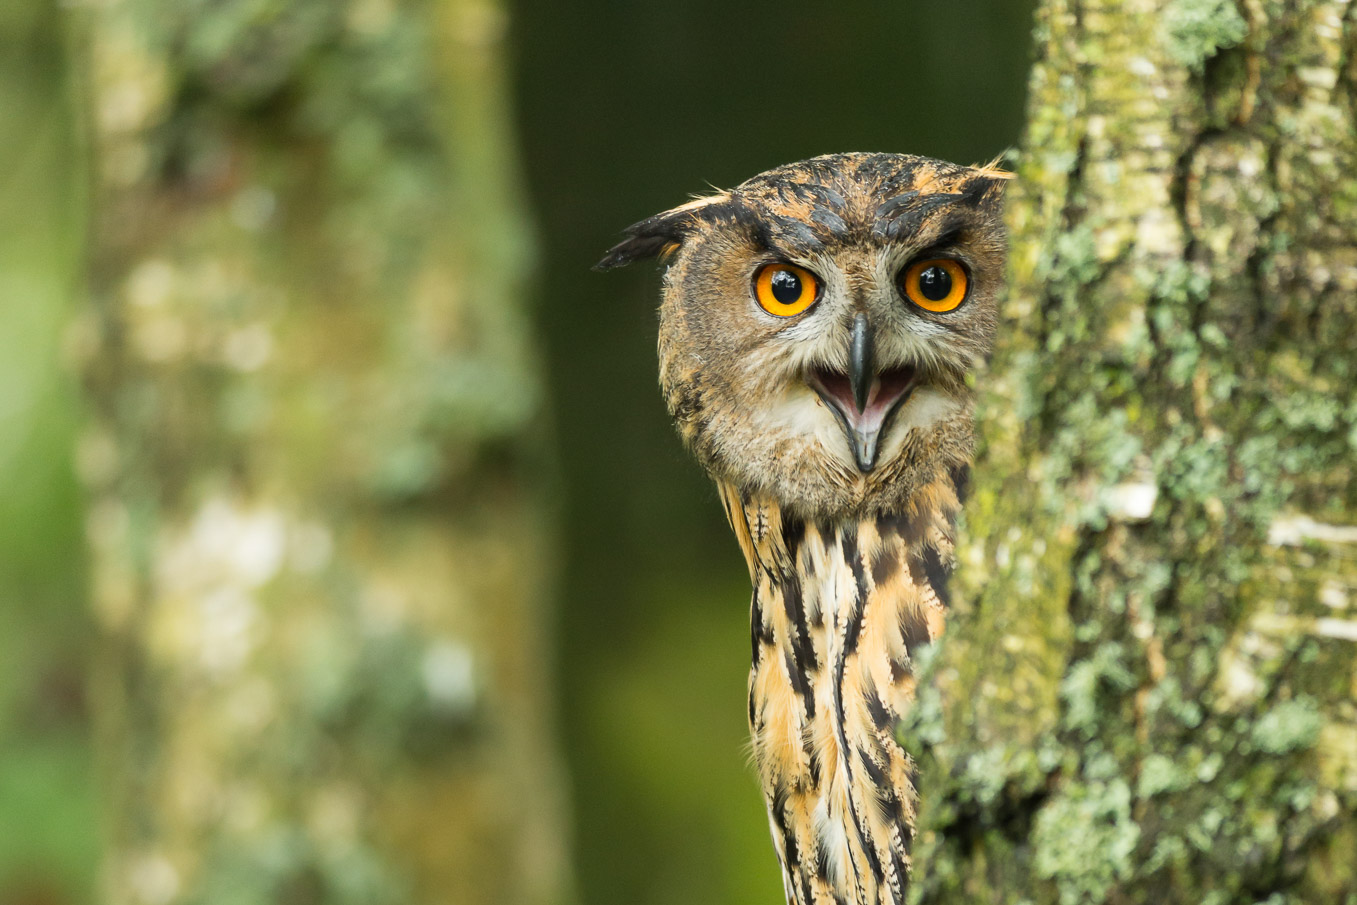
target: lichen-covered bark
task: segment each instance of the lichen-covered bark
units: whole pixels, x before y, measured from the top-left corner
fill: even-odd
[[[502,59],[505,12],[493,1],[100,0],[79,13],[95,165],[94,303],[74,335],[93,403],[77,458],[89,489],[95,607],[107,641],[95,688],[109,809],[103,901],[114,903],[551,903],[568,899],[563,800],[554,743],[548,656],[551,541],[538,495],[538,380],[519,293],[528,251],[516,190]]]
[[[984,903],[1354,903],[1357,892],[1357,355],[1357,3],[1335,0],[1045,0],[1039,11],[1028,131],[1010,204],[1012,288],[981,414],[983,439],[957,581],[961,602],[910,735],[924,754],[922,825],[914,901]]]

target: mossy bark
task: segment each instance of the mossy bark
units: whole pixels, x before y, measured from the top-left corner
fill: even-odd
[[[1039,9],[1028,131],[1009,205],[1012,286],[999,347],[983,386],[982,439],[957,576],[960,604],[910,734],[924,754],[922,828],[912,901],[942,903],[1354,903],[1357,895],[1357,331],[1357,4],[1343,0],[1048,0]]]
[[[553,546],[540,493],[539,383],[520,291],[530,255],[516,184],[503,65],[504,9],[490,0],[430,4],[403,0],[113,1],[86,5],[78,20],[95,166],[93,304],[73,335],[93,404],[77,457],[88,489],[95,607],[106,641],[95,689],[109,814],[103,900],[112,903],[554,903],[569,899],[563,791],[553,734],[549,593]]]

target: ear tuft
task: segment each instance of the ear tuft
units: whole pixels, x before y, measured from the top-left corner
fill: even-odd
[[[1015,178],[1016,174],[1010,171],[1003,169],[1002,164],[1014,153],[1010,151],[1005,151],[997,155],[990,161],[982,165],[973,167],[976,176],[990,179],[1006,181]]]
[[[659,256],[665,259],[677,250],[699,220],[701,212],[712,205],[730,201],[728,192],[713,196],[699,198],[634,224],[624,231],[625,239],[613,247],[592,269],[604,271],[624,266],[638,260]]]
[[[1003,159],[1001,155],[983,166],[972,168],[964,183],[954,189],[970,203],[996,211],[1002,209],[1004,196],[1007,183],[1015,178],[1015,174],[1000,168],[999,163]]]
[[[637,260],[658,256],[667,246],[678,244],[670,237],[665,235],[643,235],[628,238],[611,248],[601,260],[592,267],[596,271],[605,271],[625,266]]]

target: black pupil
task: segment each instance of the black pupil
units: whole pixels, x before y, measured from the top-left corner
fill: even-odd
[[[802,282],[793,272],[786,270],[779,270],[772,275],[770,286],[773,297],[780,303],[784,305],[792,305],[800,300],[803,292]]]
[[[919,277],[919,291],[926,299],[937,302],[944,300],[949,296],[952,290],[952,278],[941,266],[933,265],[923,270]]]

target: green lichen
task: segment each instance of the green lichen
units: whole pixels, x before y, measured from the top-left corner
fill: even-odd
[[[264,905],[268,903],[312,902],[330,905],[397,905],[411,900],[401,877],[392,871],[372,849],[361,845],[344,846],[336,850],[317,845],[307,828],[279,825],[252,836],[245,835],[217,845],[199,887],[181,900],[183,905]]]
[[[1312,747],[1317,739],[1324,722],[1323,716],[1315,700],[1307,696],[1280,703],[1262,715],[1253,726],[1251,739],[1258,748],[1267,753],[1277,755]]]
[[[1169,54],[1175,61],[1199,73],[1204,68],[1205,62],[1220,51],[1239,45],[1248,34],[1248,24],[1232,0],[1177,0],[1166,8],[1163,19],[1166,47]]]
[[[976,754],[967,760],[961,779],[961,784],[970,799],[983,805],[987,805],[997,800],[1008,779],[1006,769],[1009,753],[1003,746],[993,746]]]
[[[1138,798],[1149,798],[1161,793],[1184,788],[1191,780],[1191,775],[1180,768],[1176,761],[1162,754],[1152,754],[1142,762],[1135,792]]]
[[[1038,876],[1056,881],[1060,905],[1104,902],[1113,886],[1131,873],[1133,853],[1140,838],[1140,829],[1131,816],[1131,792],[1124,780],[1113,779],[1070,785],[1038,813],[1033,827],[1034,867]]]
[[[1135,679],[1124,664],[1124,652],[1120,644],[1110,643],[1099,647],[1092,657],[1073,663],[1061,685],[1061,696],[1066,704],[1065,717],[1066,725],[1091,737],[1098,728],[1103,707],[1102,697],[1105,690],[1124,691],[1134,686]]]

